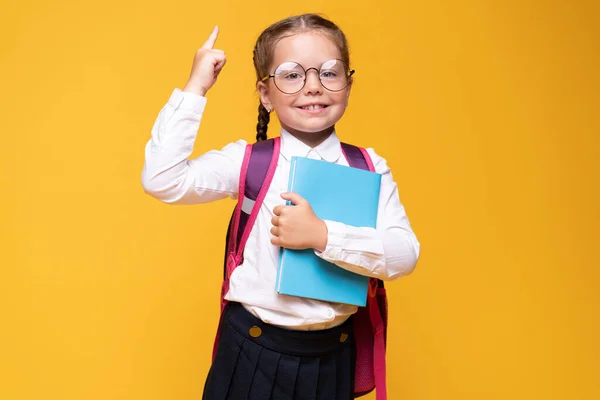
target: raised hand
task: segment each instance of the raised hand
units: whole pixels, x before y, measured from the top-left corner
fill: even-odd
[[[226,62],[225,51],[214,48],[219,32],[218,27],[215,27],[208,39],[200,49],[198,49],[195,55],[192,68],[189,79],[182,91],[192,92],[200,95],[205,96],[208,91],[215,83],[219,74],[223,68]]]

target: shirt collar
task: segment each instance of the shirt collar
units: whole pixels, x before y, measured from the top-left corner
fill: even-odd
[[[281,147],[280,151],[286,160],[291,161],[292,156],[305,157],[309,157],[311,153],[328,162],[336,162],[340,158],[342,154],[340,141],[335,131],[330,134],[329,137],[317,146],[312,148],[302,142],[287,131],[282,128],[280,133],[281,141]]]

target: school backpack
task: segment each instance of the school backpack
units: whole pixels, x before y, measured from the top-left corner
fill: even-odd
[[[275,138],[247,145],[240,173],[239,197],[228,227],[224,265],[224,276],[221,292],[221,317],[227,301],[223,298],[229,289],[229,279],[235,268],[242,263],[244,248],[274,175],[280,151],[280,138]],[[386,291],[381,280],[370,278],[367,302],[366,307],[360,307],[354,317],[354,330],[356,346],[356,359],[354,397],[362,396],[376,389],[376,400],[386,400],[386,375],[385,354],[387,335],[387,302]],[[365,149],[341,142],[342,152],[351,167],[374,171],[374,167],[370,157]],[[213,348],[213,361],[215,356],[220,331],[217,330]]]

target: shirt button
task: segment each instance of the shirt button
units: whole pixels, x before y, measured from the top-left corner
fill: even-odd
[[[262,334],[262,330],[261,328],[257,326],[254,326],[250,328],[249,331],[250,336],[254,338],[258,338]]]
[[[347,338],[348,338],[348,334],[346,333],[342,333],[340,336],[340,342],[342,343],[346,342]]]

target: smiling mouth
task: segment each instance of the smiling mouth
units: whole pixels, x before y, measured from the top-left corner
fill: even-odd
[[[326,105],[309,105],[307,106],[297,107],[303,110],[312,111],[319,110],[329,107]]]

